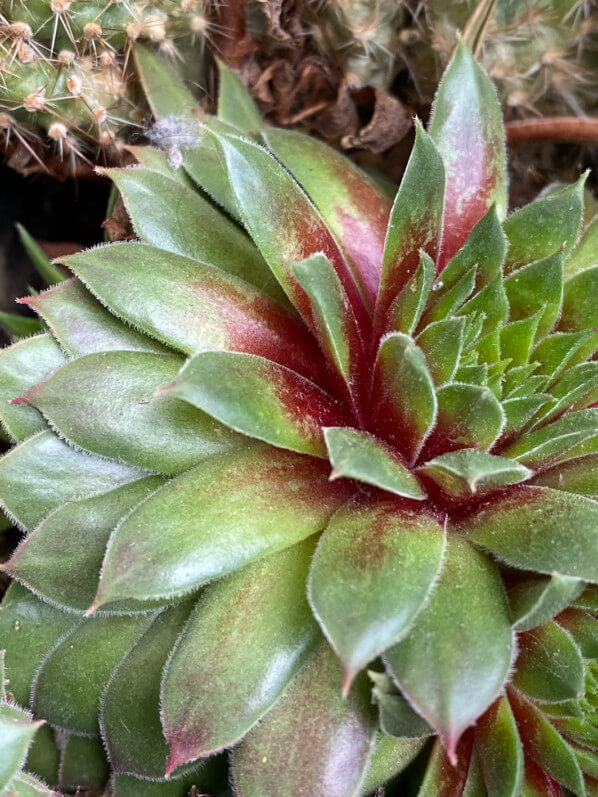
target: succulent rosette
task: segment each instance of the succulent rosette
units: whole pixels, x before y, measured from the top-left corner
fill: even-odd
[[[0,461],[0,497],[7,514],[27,533],[4,570],[14,578],[0,610],[0,632],[12,699],[46,721],[24,766],[58,789],[109,787],[117,797],[234,793],[243,797],[368,795],[385,783],[399,783],[397,795],[507,797],[597,794],[598,498],[598,221],[582,226],[585,182],[554,190],[507,216],[505,149],[499,103],[487,76],[461,43],[440,86],[428,132],[418,123],[414,148],[396,197],[328,146],[300,134],[264,126],[242,85],[223,69],[218,118],[203,117],[161,64],[148,58],[144,82],[157,115],[176,111],[200,130],[196,144],[178,151],[176,169],[159,149],[137,149],[138,167],[107,171],[120,192],[139,240],[102,246],[61,260],[73,276],[27,301],[47,328],[0,354],[2,422],[16,444]]]

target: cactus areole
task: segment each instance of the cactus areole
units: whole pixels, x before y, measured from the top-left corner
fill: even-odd
[[[179,121],[171,119],[174,78],[155,57],[146,57],[144,84],[162,128],[172,130],[166,148],[135,148],[139,166],[107,172],[120,192],[140,241],[100,246],[62,259],[73,276],[26,300],[46,324],[42,333],[18,341],[0,354],[0,416],[15,445],[0,461],[0,499],[9,518],[25,533],[4,571],[14,579],[0,609],[0,647],[5,648],[6,692],[0,711],[0,737],[13,753],[0,767],[0,787],[25,783],[38,789],[105,788],[118,797],[233,793],[242,797],[345,797],[369,794],[393,779],[425,797],[597,794],[598,589],[598,221],[583,217],[584,181],[551,191],[507,216],[505,148],[500,108],[491,82],[463,43],[459,45],[440,86],[428,132],[417,122],[414,149],[396,196],[329,147],[302,134],[265,127],[238,79],[222,67],[219,118],[189,112],[179,85]]]

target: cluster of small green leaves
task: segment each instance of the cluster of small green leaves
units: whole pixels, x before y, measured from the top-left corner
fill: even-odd
[[[19,341],[0,354],[0,418],[16,445],[0,462],[0,499],[8,515],[28,533],[4,569],[15,579],[0,608],[0,634],[14,696],[60,733],[60,752],[44,737],[36,750],[37,760],[61,762],[48,782],[63,787],[111,782],[115,796],[186,795],[192,785],[211,793],[227,793],[222,751],[230,747],[234,790],[243,797],[368,794],[400,773],[418,779],[408,765],[420,754],[426,764],[419,797],[468,794],[508,797],[596,793],[597,768],[596,696],[598,545],[598,328],[596,218],[582,230],[583,183],[550,192],[506,218],[505,152],[498,101],[486,76],[462,44],[441,84],[428,134],[418,125],[414,151],[394,199],[336,152],[300,134],[265,127],[239,81],[223,69],[218,118],[203,117],[200,146],[181,147],[176,169],[159,149],[137,149],[139,167],[110,171],[141,241],[104,246],[62,259],[74,276],[27,300],[47,327],[39,334]],[[147,57],[146,86],[157,116],[191,108],[194,102],[158,60]]]

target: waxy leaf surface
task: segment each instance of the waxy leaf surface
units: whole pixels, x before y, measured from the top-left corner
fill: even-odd
[[[537,575],[525,577],[509,589],[509,601],[515,629],[519,631],[526,631],[545,623],[567,607],[584,589],[585,584],[583,580],[553,572],[550,576],[543,576]]]
[[[512,658],[513,642],[507,605],[498,571],[491,561],[471,547],[465,539],[453,533],[449,535],[444,564],[439,581],[427,605],[421,613],[408,637],[385,653],[388,668],[411,703],[437,731],[452,760],[457,743],[465,729],[477,719],[497,697],[507,677]]]
[[[519,797],[523,779],[524,765],[523,751],[515,720],[507,698],[502,695],[478,720],[475,727],[475,743],[479,755],[482,772],[489,797]]]
[[[524,481],[532,475],[532,471],[511,460],[474,449],[463,449],[441,455],[427,462],[419,468],[418,472],[431,479],[447,494],[459,498],[466,498],[504,486]]]
[[[577,699],[584,693],[584,663],[579,649],[568,632],[553,622],[549,622],[518,635],[518,654],[513,682],[516,687],[534,700],[551,703]]]
[[[406,635],[429,596],[440,570],[444,549],[444,532],[442,524],[427,513],[399,507],[395,501],[356,498],[333,516],[319,543],[310,573],[309,596],[314,613],[344,665],[347,688],[355,674],[386,649]]]

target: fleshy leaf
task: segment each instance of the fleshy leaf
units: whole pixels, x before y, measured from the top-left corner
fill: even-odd
[[[161,704],[165,733],[170,749],[167,773],[185,763],[236,743],[276,702],[290,681],[303,664],[320,637],[305,597],[305,581],[315,543],[310,539],[252,565],[210,587],[200,601],[167,666],[163,680]]]
[[[277,794],[324,794],[328,797],[350,797],[358,794],[375,736],[375,721],[365,674],[359,676],[346,699],[341,696],[342,671],[338,660],[326,644],[322,643],[312,658],[290,685],[273,709],[255,729],[251,731],[233,755],[233,779],[239,797],[260,797]]]
[[[496,205],[499,218],[504,218],[506,211],[506,158],[501,109],[495,90],[488,76],[476,61],[468,47],[461,40],[439,86],[429,127],[430,134],[443,158],[446,174],[442,243],[440,248],[439,265],[440,271],[461,247],[475,226],[492,205]]]
[[[577,242],[582,219],[584,185],[587,175],[583,175],[575,184],[541,197],[510,215],[504,224],[504,230],[509,240],[509,250],[507,255],[506,270],[509,272],[519,267],[548,257],[562,248],[565,257],[570,253]]]
[[[178,116],[183,115],[189,115],[192,110],[197,107],[197,102],[180,78],[164,59],[148,48],[136,43],[134,50],[136,71],[144,90],[144,94],[154,114],[158,118],[170,115]]]
[[[0,419],[3,426],[15,440],[22,441],[28,437],[47,428],[46,422],[37,410],[32,407],[11,405],[10,401],[24,393],[50,374],[54,370],[64,364],[65,358],[59,346],[50,334],[43,334],[16,343],[0,351]]]
[[[78,280],[70,279],[41,294],[22,301],[39,313],[48,324],[56,338],[68,354],[75,356],[113,350],[156,352],[164,353],[168,351],[164,346],[117,319],[100,304]],[[101,248],[87,252],[85,256],[105,251]],[[137,269],[135,279],[138,284],[142,274]],[[111,280],[113,275],[106,277]]]
[[[436,385],[441,386],[453,379],[457,368],[463,347],[464,333],[466,322],[464,318],[453,317],[429,324],[416,339],[416,343],[423,352],[429,369]]]
[[[540,320],[543,314],[543,309],[535,314],[523,319],[509,323],[500,330],[500,340],[501,356],[511,360],[511,367],[518,367],[525,366],[530,360],[530,356]],[[533,359],[537,359],[535,352]]]
[[[37,407],[59,432],[80,447],[97,454],[163,473],[180,473],[195,465],[200,459],[238,448],[246,443],[243,439],[170,393],[156,393],[159,388],[175,379],[183,361],[177,356],[121,351],[87,355],[71,361],[19,400]]]
[[[84,621],[59,643],[47,656],[37,674],[33,685],[31,701],[34,712],[45,717],[54,725],[81,735],[99,736],[98,714],[101,694],[117,664],[144,632],[153,618],[151,614],[125,616],[95,617]]]
[[[534,484],[583,495],[598,500],[598,455],[594,454],[589,456],[578,458],[549,469],[536,476],[533,480]]]
[[[15,224],[21,242],[31,262],[44,281],[49,285],[55,284],[67,279],[68,277],[64,271],[52,263],[43,250],[35,240],[21,224]]]
[[[436,261],[442,230],[442,207],[444,191],[444,171],[441,157],[432,140],[419,123],[416,123],[416,137],[413,149],[391,211],[383,256],[379,291],[376,304],[376,317],[375,326],[378,336],[387,331],[387,315],[392,302],[406,284],[411,280],[419,264],[421,249]]]
[[[392,203],[366,174],[353,163],[319,140],[296,131],[267,128],[262,134],[268,147],[299,181],[317,206],[325,221],[358,274],[366,292],[370,306],[374,306],[378,290],[386,230]]]
[[[544,487],[520,486],[511,493],[493,501],[462,523],[462,528],[472,541],[486,549],[513,566],[549,575],[556,572],[594,582],[598,581],[598,503],[584,497]]]
[[[346,421],[342,406],[315,384],[289,369],[260,357],[244,354],[211,351],[198,354],[190,360],[173,383],[166,390],[167,394],[187,401],[238,432],[282,448],[321,457],[326,455],[322,426],[344,426]]]
[[[376,745],[369,760],[365,778],[361,786],[362,794],[368,794],[383,786],[390,780],[407,768],[420,752],[425,744],[425,740],[415,739],[396,738],[380,732],[376,738]]]
[[[519,797],[523,779],[524,765],[523,751],[514,717],[509,703],[506,697],[502,696],[478,719],[475,729],[475,742],[479,757],[485,783],[489,797]]]
[[[374,684],[372,691],[372,696],[379,709],[381,727],[384,732],[397,738],[424,738],[432,736],[434,732],[428,723],[418,714],[414,710],[399,691],[393,681],[387,674],[369,671],[369,675]]]
[[[518,631],[527,631],[550,620],[572,602],[584,590],[585,581],[576,578],[562,575],[558,572],[547,576],[529,576],[515,583],[509,590],[509,600],[511,607],[514,628]]]
[[[292,312],[243,280],[202,263],[144,244],[126,243],[93,249],[64,260],[69,266],[113,312],[164,343],[189,355],[205,350],[232,350],[259,355],[280,363],[307,376],[317,376],[321,355],[305,327]]]
[[[222,576],[263,556],[284,549],[325,528],[329,518],[354,490],[353,486],[328,483],[328,463],[265,446],[253,446],[229,454],[213,457],[180,477],[171,481],[128,516],[115,532],[108,546],[96,605],[129,598],[146,599],[186,594],[217,576]]]
[[[308,196],[274,157],[263,148],[246,140],[229,136],[219,136],[218,140],[243,222],[285,292],[307,323],[311,326],[311,316],[309,300],[296,281],[290,269],[290,263],[299,262],[316,253],[323,253],[331,262],[346,292],[361,329],[367,331],[370,323],[365,289],[359,277],[346,261],[336,241]],[[267,205],[268,213],[264,214],[260,208]],[[262,198],[259,206],[255,199],[258,195]],[[280,234],[281,228],[285,230],[285,235]]]
[[[565,275],[567,279],[592,267],[598,265],[598,258],[596,253],[598,252],[598,217],[595,217],[584,231],[577,245],[566,260],[565,269]]]
[[[240,78],[228,67],[222,61],[217,59],[219,82],[217,112],[219,118],[228,123],[246,132],[260,131],[264,124],[258,109],[250,93]]]
[[[592,440],[598,436],[598,409],[585,409],[565,416],[521,438],[506,448],[501,453],[529,467],[534,468],[565,461],[572,458],[572,450],[580,444]]]
[[[589,329],[595,329],[598,325],[598,311],[595,300],[598,290],[598,266],[580,273],[565,283],[564,290],[562,314],[559,324],[559,329],[566,332],[583,331]]]
[[[417,479],[389,445],[365,432],[354,429],[339,427],[329,427],[324,429],[324,435],[334,477],[352,478],[404,497],[420,500],[425,499],[425,494]]]
[[[422,351],[410,337],[401,333],[392,333],[383,338],[377,356],[374,371],[372,394],[373,422],[380,435],[391,442],[405,457],[410,464],[415,460],[436,419],[437,401],[433,382]]]
[[[435,273],[435,264],[431,257],[422,250],[420,253],[419,264],[414,274],[401,289],[389,309],[386,325],[388,332],[401,332],[406,334],[413,335],[427,304]]]
[[[418,797],[447,797],[464,796],[469,771],[472,763],[473,747],[473,735],[470,731],[462,739],[457,748],[454,760],[450,760],[440,740],[436,740],[429,757],[423,781],[418,792]]]
[[[110,773],[105,751],[102,742],[98,739],[70,735],[66,741],[61,755],[60,778],[60,786],[67,793],[79,790],[80,784],[85,784],[86,788],[102,791],[106,785]]]
[[[7,787],[13,777],[17,774],[23,763],[32,740],[38,728],[43,724],[43,720],[33,721],[30,715],[21,709],[3,701],[0,705],[0,742],[2,753],[0,760],[0,788],[3,794],[10,795]]]
[[[556,621],[562,626],[569,631],[579,646],[584,657],[590,659],[594,659],[598,658],[598,620],[588,612],[573,608],[568,608],[556,617]]]
[[[513,641],[508,610],[498,570],[488,558],[473,549],[462,537],[453,534],[448,537],[445,561],[438,584],[426,607],[421,613],[407,638],[385,653],[387,666],[411,704],[418,710],[439,734],[451,760],[455,762],[456,745],[463,732],[482,714],[497,697],[508,675],[513,649]]]
[[[54,509],[68,501],[78,500],[100,494],[143,477],[148,474],[137,468],[76,451],[48,430],[29,438],[6,454],[0,460],[0,501],[10,515],[26,528],[32,528]]]
[[[437,389],[438,410],[436,426],[424,448],[424,458],[433,457],[437,452],[474,447],[482,450],[490,448],[500,434],[505,422],[505,417],[501,405],[489,387],[481,387],[477,385],[454,383]]]
[[[462,449],[441,455],[420,466],[418,472],[431,479],[447,494],[459,498],[467,498],[505,486],[525,481],[532,475],[532,471],[512,460],[475,449]]]
[[[183,185],[188,187],[194,184],[182,168],[172,163],[167,152],[163,150],[150,146],[129,146],[125,147],[135,158],[138,163],[148,169],[158,172],[171,179],[175,179]]]
[[[523,697],[517,689],[509,688],[509,698],[517,723],[525,752],[544,769],[548,775],[580,797],[585,797],[585,791],[582,772],[571,750],[559,734],[537,707]]]
[[[440,571],[444,548],[444,533],[442,523],[427,513],[398,506],[394,500],[356,499],[334,515],[321,538],[313,561],[308,588],[311,606],[327,637],[343,663],[345,671],[345,692],[356,674],[381,653],[406,635],[426,602]]]
[[[168,748],[161,722],[160,699],[160,687],[162,672],[168,657],[179,636],[192,608],[193,601],[185,601],[159,614],[155,620],[139,641],[120,663],[102,696],[100,719],[102,733],[114,772],[135,774],[148,778],[161,778],[164,774],[168,753]]]
[[[584,665],[580,650],[568,633],[553,622],[549,622],[518,635],[518,654],[513,682],[518,689],[534,700],[544,702],[561,702],[582,697],[584,693]]]
[[[510,305],[510,317],[512,321],[528,317],[543,307],[544,311],[537,328],[537,337],[541,338],[548,333],[559,316],[563,297],[563,254],[559,251],[545,259],[522,268],[513,273],[506,279],[504,284]]]
[[[39,333],[44,331],[44,325],[37,319],[17,314],[0,311],[0,328],[10,337],[13,342]]]
[[[248,238],[235,223],[228,219],[195,191],[157,172],[139,167],[120,170],[116,169],[104,171],[118,187],[137,233],[144,242],[154,246],[219,268],[258,286],[264,292],[276,299],[280,299],[284,295],[268,267]],[[67,258],[61,258],[61,262],[67,263]]]
[[[590,329],[575,333],[566,333],[558,332],[546,338],[535,347],[531,358],[539,363],[538,372],[546,375],[553,379],[557,378],[565,369],[584,361],[594,353],[598,339],[597,334]]]
[[[203,136],[198,146],[187,149],[183,152],[183,166],[186,172],[192,179],[200,187],[235,220],[240,221],[237,205],[218,151],[216,143],[207,136]]]
[[[317,331],[317,338],[327,357],[344,383],[356,415],[360,417],[366,398],[365,384],[367,384],[365,354],[359,328],[347,296],[337,275],[327,258],[321,254],[317,254],[291,267],[292,274],[311,300],[312,323]]]
[[[8,682],[7,687],[18,703],[29,707],[30,690],[35,674],[48,651],[80,622],[80,618],[73,614],[60,611],[40,599],[16,582],[13,582],[7,591],[0,607],[0,637],[6,650],[5,659]]]
[[[165,479],[158,477],[148,477],[91,498],[67,503],[56,510],[22,541],[10,560],[3,568],[45,599],[62,606],[81,611],[86,610],[94,597],[105,550],[110,534],[120,519],[161,485]]]

